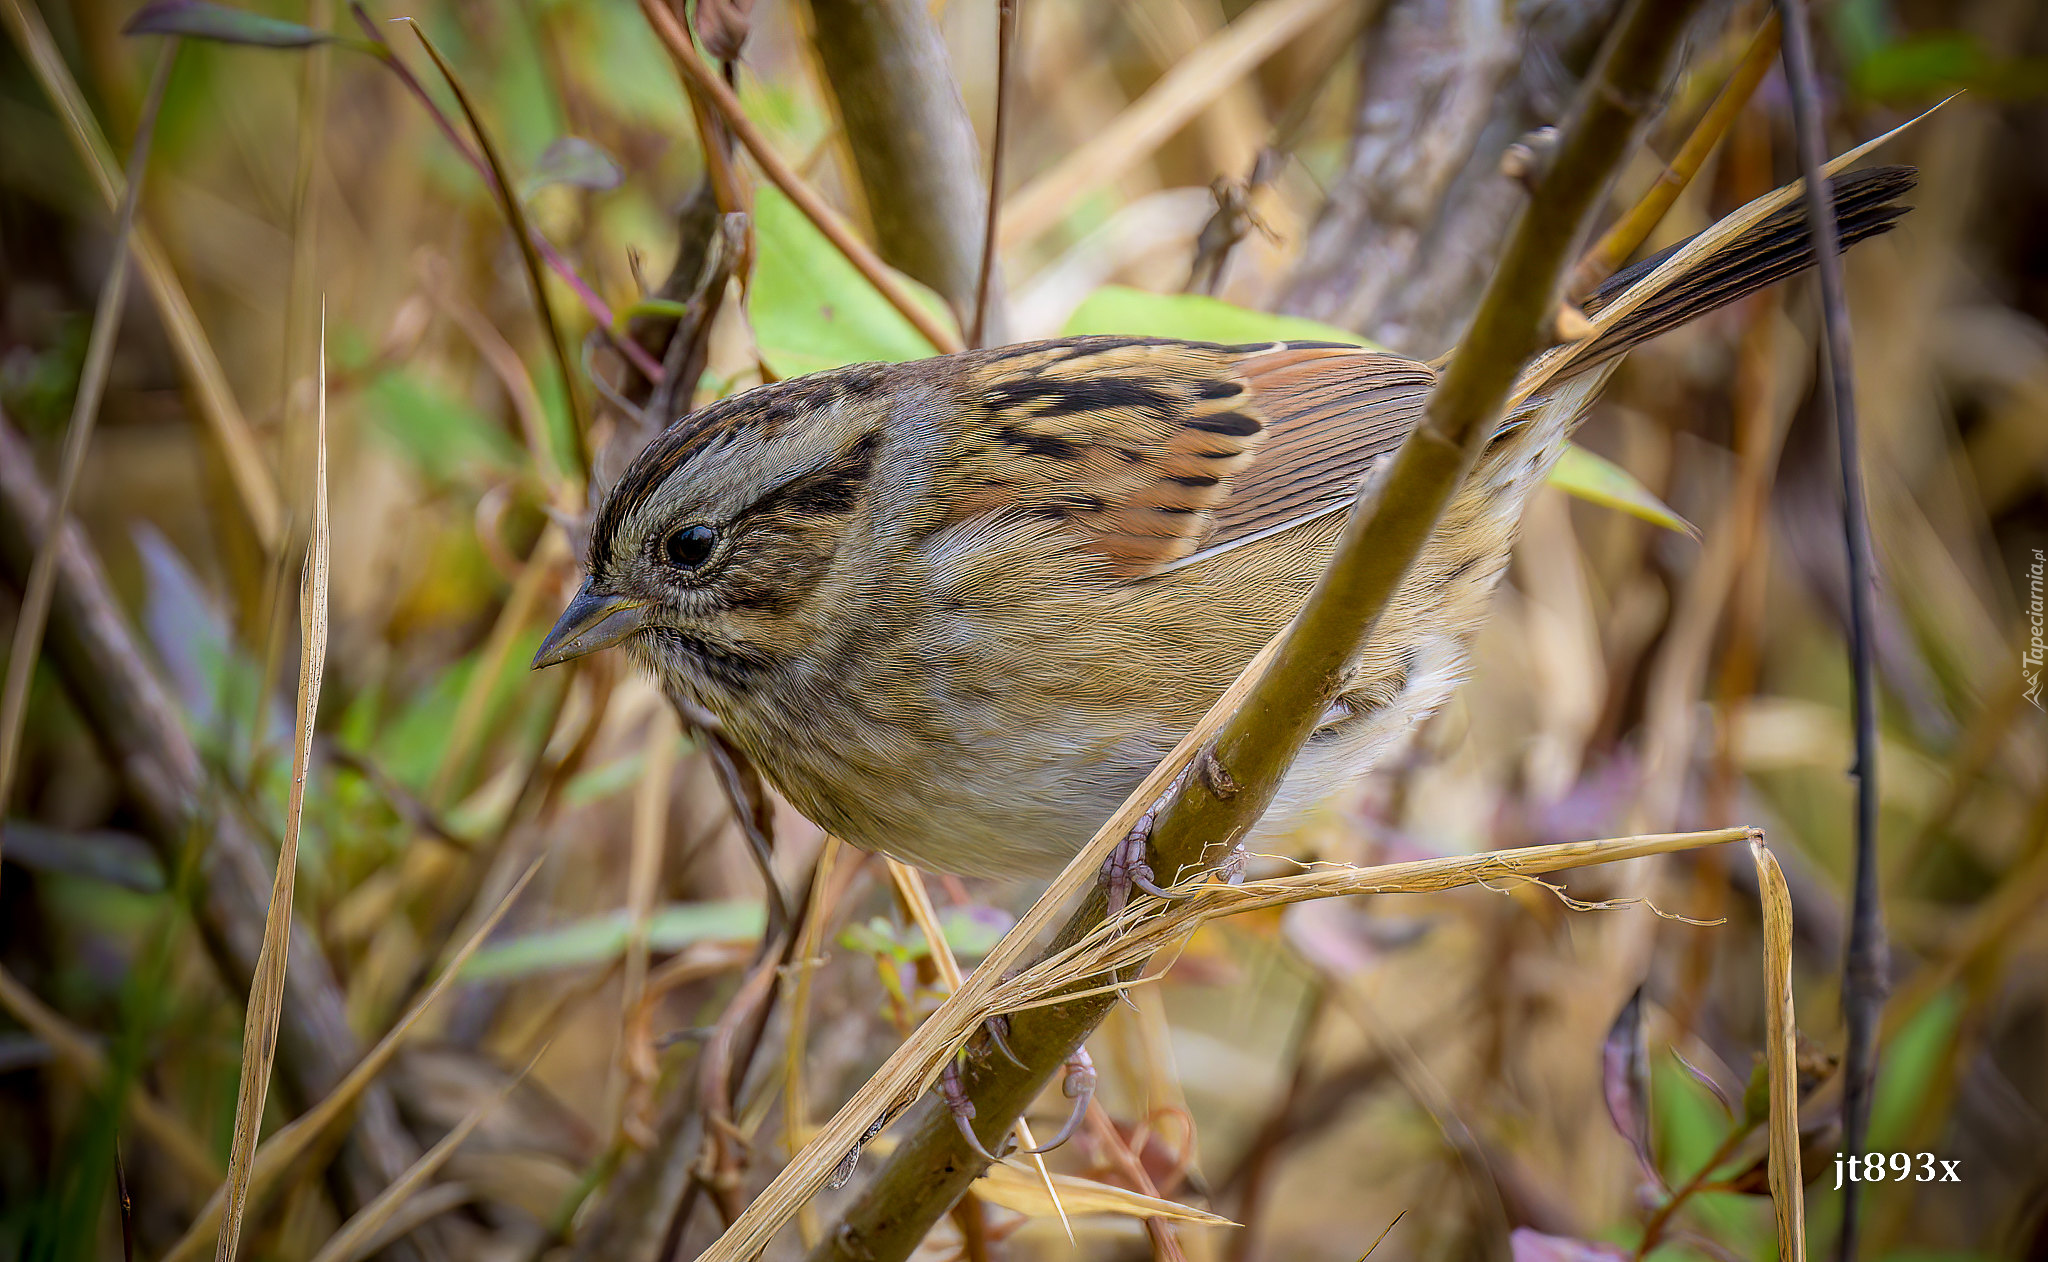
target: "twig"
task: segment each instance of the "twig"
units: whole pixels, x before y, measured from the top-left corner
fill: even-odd
[[[1009,115],[1009,96],[1019,0],[999,0],[997,66],[994,125],[992,134],[986,221],[969,343],[974,348],[984,347],[992,279],[996,265],[1000,200]]]
[[[68,514],[96,424],[121,321],[129,268],[129,242],[156,121],[181,41],[173,37],[164,44],[150,81],[131,150],[115,224],[111,256],[96,307],[40,546],[31,566],[16,619],[0,706],[0,805],[12,801],[33,666],[39,656],[56,577],[59,528]]]
[[[661,0],[641,0],[641,8],[682,75],[714,106],[725,123],[767,176],[895,309],[942,354],[962,350],[960,338],[913,297],[872,250],[856,236],[809,185],[773,149],[747,116],[729,86],[703,62],[685,30]]]
[[[1053,167],[1013,195],[1001,234],[1005,244],[1015,245],[1033,239],[1056,224],[1079,198],[1115,179],[1155,151],[1213,100],[1217,93],[1244,76],[1338,6],[1335,0],[1261,0],[1170,68],[1142,96]]]
[[[1779,0],[1784,29],[1784,63],[1790,89],[1797,150],[1816,255],[1827,364],[1826,393],[1834,418],[1844,491],[1844,526],[1848,562],[1850,643],[1855,730],[1856,830],[1851,922],[1842,980],[1842,1003],[1848,1032],[1844,1059],[1843,1150],[1853,1161],[1863,1153],[1874,1081],[1878,1031],[1888,982],[1887,952],[1880,900],[1876,837],[1878,815],[1877,710],[1871,629],[1874,625],[1872,554],[1855,403],[1850,326],[1831,185],[1819,175],[1825,159],[1822,115],[1805,0]],[[1843,1217],[1835,1255],[1844,1262],[1855,1259],[1861,1185],[1852,1180],[1843,1187]]]
[[[1590,292],[1627,262],[1691,182],[1741,112],[1771,66],[1779,48],[1780,20],[1774,9],[1752,38],[1739,65],[1646,194],[1584,254],[1566,286],[1567,293],[1578,297]]]

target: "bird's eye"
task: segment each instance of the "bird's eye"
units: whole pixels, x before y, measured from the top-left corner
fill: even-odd
[[[709,525],[693,524],[679,529],[668,536],[663,546],[664,555],[671,565],[684,570],[693,570],[703,565],[711,556],[717,541],[717,534]]]

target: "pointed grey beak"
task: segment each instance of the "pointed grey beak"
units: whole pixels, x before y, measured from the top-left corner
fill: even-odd
[[[567,606],[541,645],[532,663],[533,670],[561,663],[619,643],[640,628],[647,614],[647,605],[643,602],[595,590],[591,581],[587,579]]]

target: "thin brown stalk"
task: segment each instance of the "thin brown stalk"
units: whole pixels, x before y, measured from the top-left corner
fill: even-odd
[[[985,345],[992,279],[996,268],[1000,206],[1010,108],[1009,99],[1020,0],[998,0],[998,39],[994,121],[991,148],[986,222],[976,289],[973,319],[968,345],[977,348]]]
[[[43,539],[34,556],[17,614],[0,703],[0,806],[11,801],[34,665],[39,656],[55,586],[61,526],[69,512],[97,421],[126,297],[130,239],[157,118],[180,44],[175,38],[166,42],[151,77],[131,151],[115,221],[112,252],[98,298],[51,499]]]
[[[1552,315],[1570,250],[1654,102],[1693,4],[1637,1],[1627,8],[1563,129],[1557,150],[1509,240],[1471,328],[1431,395],[1421,424],[1400,447],[1384,480],[1362,492],[1327,571],[1282,638],[1267,670],[1265,652],[1240,678],[1248,697],[1234,684],[1210,715],[1229,714],[1201,757],[1221,773],[1189,777],[1158,817],[1152,850],[1154,872],[1196,867],[1210,842],[1241,836],[1261,814],[1324,704],[1332,681],[1357,654],[1430,535],[1450,496],[1488,440]],[[1106,853],[1178,774],[1184,755],[1175,751],[1082,851],[965,985],[849,1104],[812,1146],[833,1152],[793,1163],[712,1251],[711,1258],[744,1258],[765,1243],[770,1227],[810,1193],[871,1119],[898,1110],[932,1081],[919,1071],[935,1049],[947,1054],[972,1030],[959,1019],[993,989],[982,977],[1008,967],[1051,919],[1065,896],[1090,885]],[[952,1129],[928,1115],[828,1243],[833,1256],[905,1257],[978,1166]],[[979,1083],[978,1122],[998,1134],[1104,1011],[1097,1004],[1076,1004],[1047,1018],[1015,1074],[994,1067]],[[1097,889],[1068,921],[1055,949],[1087,936],[1100,921],[1105,903]],[[1545,406],[1582,406],[1599,383],[1597,373],[1564,384]]]
[[[805,1066],[812,991],[834,884],[831,877],[845,843],[830,834],[822,842],[797,944],[785,978],[790,993],[785,1001],[788,1013],[783,1066],[783,1138],[786,1151],[796,1153],[808,1138],[809,1110]],[[807,1204],[800,1210],[797,1221],[800,1238],[807,1249],[817,1242],[819,1231],[815,1209]]]
[[[251,985],[244,1026],[240,1082],[230,1151],[222,1225],[216,1249],[216,1262],[235,1262],[277,1042],[290,945],[298,849],[327,644],[330,553],[326,439],[325,316],[322,312],[317,382],[312,521],[300,598],[302,642],[292,769],[284,827],[263,941]]]
[[[1831,185],[1819,176],[1825,160],[1824,124],[1805,0],[1779,0],[1784,22],[1784,64],[1790,91],[1796,143],[1815,251],[1827,371],[1825,396],[1832,412],[1844,494],[1844,527],[1848,567],[1849,633],[1855,733],[1854,774],[1857,798],[1850,932],[1843,965],[1842,1004],[1848,1033],[1844,1058],[1843,1149],[1849,1160],[1859,1160],[1864,1148],[1876,1070],[1877,1040],[1888,983],[1888,967],[1876,848],[1879,807],[1877,705],[1874,652],[1874,566],[1855,397],[1850,322]],[[1845,1262],[1856,1259],[1861,1183],[1845,1183],[1837,1257]]]
[[[1773,64],[1779,50],[1780,18],[1774,9],[1754,35],[1736,69],[1646,194],[1583,255],[1565,289],[1572,295],[1585,295],[1620,268],[1648,237],[1690,183],[1738,117]]]
[[[591,469],[587,421],[570,352],[548,297],[542,260],[535,243],[536,236],[499,151],[463,83],[419,23],[406,19],[423,48],[434,62],[455,97],[491,173],[493,188],[507,223],[516,238],[537,315],[560,376],[570,432],[571,452],[577,476],[587,479]]]
[[[661,0],[641,0],[641,9],[691,88],[713,104],[722,120],[766,175],[894,308],[941,354],[962,350],[960,337],[914,298],[884,263],[776,152],[744,112],[733,90],[703,62],[688,34]]]

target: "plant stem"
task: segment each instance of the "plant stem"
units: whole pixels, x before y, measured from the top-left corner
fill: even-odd
[[[1850,650],[1854,704],[1857,805],[1851,921],[1842,982],[1842,1001],[1848,1036],[1844,1060],[1843,1149],[1854,1160],[1864,1149],[1876,1065],[1877,1037],[1887,985],[1888,964],[1875,849],[1878,805],[1877,710],[1871,628],[1874,622],[1872,552],[1855,403],[1850,327],[1831,185],[1820,177],[1825,136],[1805,0],[1782,0],[1784,64],[1790,89],[1796,143],[1816,255],[1826,363],[1825,393],[1834,418],[1844,491],[1844,526],[1848,561]],[[1844,1262],[1856,1257],[1860,1184],[1851,1181],[1843,1188],[1843,1217],[1835,1255]]]

